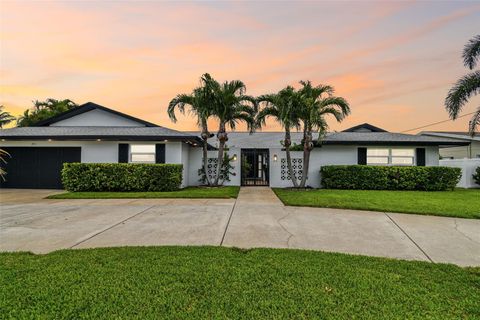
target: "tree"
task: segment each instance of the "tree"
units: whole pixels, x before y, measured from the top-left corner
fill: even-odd
[[[30,126],[34,125],[40,121],[44,120],[57,115],[61,113],[65,112],[78,106],[76,103],[68,99],[61,100],[51,99],[51,98],[44,101],[34,101],[34,106],[30,109],[25,110],[22,116],[17,119],[17,126],[22,127]]]
[[[6,158],[11,156],[10,155],[6,150],[0,149],[0,177],[4,182],[5,180],[5,175],[7,174],[2,165],[5,165],[7,162]]]
[[[213,116],[219,121],[219,128],[217,133],[217,137],[219,142],[217,161],[218,166],[213,184],[217,186],[221,175],[220,165],[224,163],[224,152],[226,143],[228,140],[227,127],[234,131],[238,122],[245,122],[251,133],[255,128],[255,115],[257,111],[257,106],[255,98],[245,95],[246,87],[244,83],[238,80],[226,81],[221,84],[214,79],[207,73],[202,76],[202,80],[213,99]]]
[[[449,91],[445,101],[445,105],[451,119],[453,120],[457,119],[465,104],[469,101],[470,97],[480,93],[480,70],[476,70],[460,78]],[[463,53],[464,65],[471,70],[475,68],[480,58],[480,35],[476,35],[466,44]],[[480,125],[480,106],[479,106],[470,120],[469,129],[470,134],[473,136],[478,125]]]
[[[263,95],[257,98],[258,103],[263,105],[263,107],[258,113],[256,119],[257,129],[266,124],[266,119],[270,117],[280,124],[285,131],[285,135],[283,143],[285,148],[288,170],[289,175],[294,187],[298,187],[298,182],[292,167],[290,148],[292,144],[291,137],[291,129],[294,128],[300,130],[299,112],[300,108],[300,95],[293,87],[289,86],[274,94]]]
[[[177,109],[184,115],[186,111],[184,107],[189,106],[189,113],[193,114],[197,119],[197,125],[202,129],[201,136],[203,143],[203,169],[206,174],[208,172],[208,139],[214,136],[208,130],[208,120],[212,115],[212,98],[204,84],[203,78],[201,81],[202,86],[193,90],[192,94],[180,94],[170,101],[167,112],[170,118],[173,122],[177,121],[175,114],[175,109]],[[206,175],[205,181],[207,185],[211,186],[212,184],[207,174]]]
[[[322,138],[327,133],[328,125],[325,116],[332,115],[340,123],[350,112],[350,108],[348,102],[343,98],[334,96],[334,88],[327,85],[312,86],[311,81],[300,81],[302,87],[299,91],[301,102],[300,113],[299,118],[303,126],[303,172],[301,182],[299,187],[304,188],[308,177],[310,154],[314,146],[313,134],[318,132],[318,143],[321,143]]]
[[[4,107],[3,105],[0,105],[0,128],[3,128],[3,126],[8,124],[15,120],[15,117],[10,114],[9,112],[5,111],[3,111]]]

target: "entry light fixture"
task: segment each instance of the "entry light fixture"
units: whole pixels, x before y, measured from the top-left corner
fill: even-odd
[[[235,153],[233,156],[233,161],[237,161],[237,156]]]
[[[98,142],[99,142],[102,140],[100,139],[95,140]]]
[[[51,142],[52,140],[53,139],[48,139],[48,142]]]
[[[4,140],[6,139],[1,139],[2,142],[6,141]]]
[[[277,162],[278,159],[277,154],[274,154],[273,158],[274,162]]]

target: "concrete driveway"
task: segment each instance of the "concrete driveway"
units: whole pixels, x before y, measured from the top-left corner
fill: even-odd
[[[11,190],[5,189],[0,191],[0,251],[32,251],[36,253],[44,253],[59,249],[139,245],[219,245],[249,248],[254,247],[294,248],[341,252],[414,260],[452,263],[464,266],[480,266],[480,220],[462,219],[350,210],[294,207],[285,207],[269,188],[250,187],[242,188],[238,199],[129,199],[107,200],[48,200],[42,198],[56,191],[46,190]]]

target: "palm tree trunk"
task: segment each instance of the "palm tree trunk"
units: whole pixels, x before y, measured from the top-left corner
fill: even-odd
[[[228,139],[226,131],[225,124],[224,123],[220,123],[219,130],[217,134],[217,137],[219,141],[219,146],[217,160],[217,165],[216,176],[214,182],[214,186],[218,186],[219,181],[221,172],[221,167],[223,164],[224,152],[225,144]]]
[[[208,171],[208,138],[210,137],[210,133],[208,131],[206,120],[202,120],[201,127],[202,125],[202,131],[201,136],[203,143],[203,147],[202,145],[203,151],[203,168],[206,180],[207,185],[210,186],[212,184],[209,178]]]
[[[291,141],[290,129],[286,127],[285,132],[285,139],[284,143],[286,151],[287,164],[288,168],[288,172],[294,186],[294,188],[298,188],[298,184],[297,179],[295,173],[292,169],[292,165],[290,149]]]
[[[307,126],[304,130],[304,141],[303,164],[302,177],[301,182],[299,187],[301,188],[305,188],[306,182],[308,179],[309,164],[311,149],[312,151],[312,135],[311,130],[312,129]]]

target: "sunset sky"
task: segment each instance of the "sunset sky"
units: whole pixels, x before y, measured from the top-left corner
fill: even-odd
[[[468,71],[462,64],[461,55],[464,44],[480,31],[480,2],[472,2],[163,2],[111,1],[59,2],[7,2],[0,0],[0,103],[16,116],[32,105],[32,100],[69,98],[80,104],[91,101],[167,127],[183,130],[195,130],[195,119],[180,116],[178,124],[171,123],[166,114],[166,105],[177,93],[188,93],[198,85],[200,74],[208,72],[220,81],[238,79],[247,84],[247,93],[253,95],[276,92],[287,85],[297,85],[299,80],[310,80],[315,84],[330,84],[336,88],[336,94],[348,99],[353,113],[342,123],[329,122],[331,130],[341,130],[360,123],[367,122],[391,131],[402,131],[449,118],[442,103],[452,83]],[[424,130],[466,130],[469,116],[457,121],[430,127]],[[468,104],[463,113],[473,112],[480,102],[477,97]],[[280,130],[279,126],[270,121],[264,130]]]

